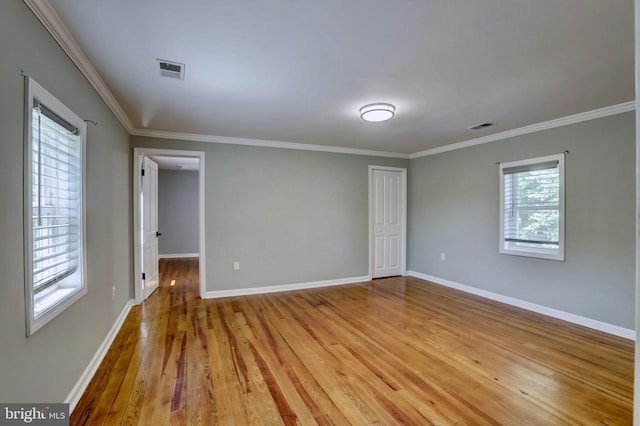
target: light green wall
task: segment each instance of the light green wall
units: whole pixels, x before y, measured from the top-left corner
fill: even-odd
[[[409,172],[409,269],[429,275],[634,330],[635,270],[635,125],[633,112],[616,115],[490,143],[411,160]],[[497,162],[506,162],[560,153],[565,150],[571,151],[566,157],[566,261],[562,262],[498,254],[499,194]],[[446,253],[446,261],[440,261],[440,252]]]
[[[165,140],[132,136],[132,147],[193,150],[205,152],[206,185],[205,190],[207,291],[231,290],[263,286],[302,283],[368,275],[368,165],[408,167],[408,160],[272,148]],[[240,271],[234,271],[232,263],[236,260],[240,262]]]
[[[0,101],[0,140],[3,150],[0,156],[0,268],[2,272],[0,306],[0,402],[62,402],[69,394],[127,302],[132,296],[131,156],[129,146],[129,137],[93,89],[23,2],[12,0],[0,2]],[[23,126],[24,84],[21,70],[29,75],[81,117],[97,121],[97,126],[89,125],[87,141],[87,254],[88,294],[29,338],[25,337],[25,323],[23,237]],[[112,285],[116,285],[115,300],[112,298]]]
[[[179,254],[193,254],[199,252],[198,206],[199,200],[199,176],[197,171],[158,170],[158,228],[162,234],[158,241],[158,250],[160,255]]]

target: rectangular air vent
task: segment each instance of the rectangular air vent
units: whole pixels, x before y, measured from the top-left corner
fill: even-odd
[[[492,126],[494,124],[489,122],[483,122],[485,123],[478,124],[468,128],[471,130],[476,130],[481,129]]]
[[[160,75],[164,77],[181,80],[184,80],[184,75],[185,65],[180,63],[157,59],[157,62],[159,67]]]

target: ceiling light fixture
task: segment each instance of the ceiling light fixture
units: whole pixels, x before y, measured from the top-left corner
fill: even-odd
[[[360,110],[360,115],[363,120],[373,122],[378,122],[385,121],[390,119],[394,116],[395,112],[395,106],[391,104],[385,103],[375,103],[363,106]]]

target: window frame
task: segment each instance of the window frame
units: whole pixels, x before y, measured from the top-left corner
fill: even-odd
[[[24,147],[24,234],[26,334],[29,337],[68,308],[88,292],[86,278],[86,233],[85,224],[86,220],[85,195],[86,181],[85,170],[86,122],[31,78],[25,76]],[[78,129],[79,139],[79,178],[77,227],[78,231],[78,256],[75,270],[61,274],[56,283],[41,291],[36,291],[34,284],[33,191],[32,181],[33,175],[33,115],[34,99],[64,121]]]
[[[561,261],[565,261],[565,185],[564,154],[552,155],[505,163],[500,163],[499,171],[500,179],[500,201],[499,240],[499,253],[503,254],[521,256],[552,260]],[[557,161],[559,177],[559,200],[558,209],[559,213],[558,236],[558,248],[556,249],[516,246],[505,241],[505,223],[507,222],[505,204],[505,169],[512,169],[518,167],[529,167]]]

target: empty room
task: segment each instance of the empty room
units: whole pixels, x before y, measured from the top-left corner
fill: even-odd
[[[2,288],[0,342],[0,424],[49,422],[78,425],[395,424],[632,424],[640,406],[634,399],[638,254],[636,96],[636,6],[633,1],[400,1],[309,2],[8,0],[0,3],[1,98],[0,215]]]

